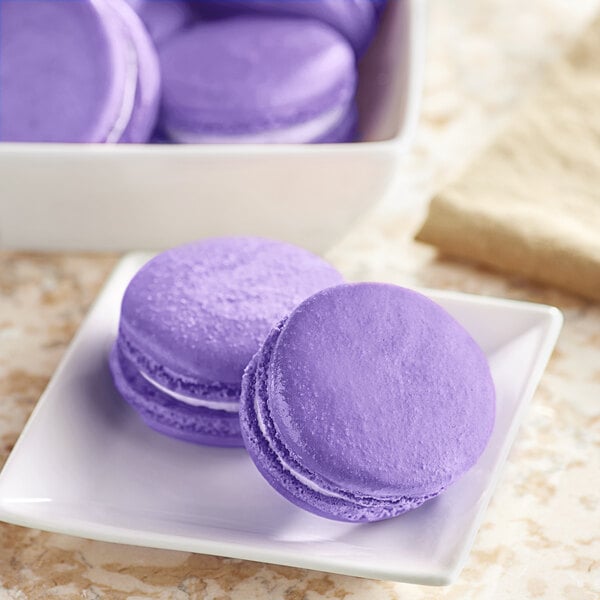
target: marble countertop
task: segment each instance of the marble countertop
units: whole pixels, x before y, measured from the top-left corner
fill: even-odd
[[[378,280],[542,302],[561,307],[566,322],[555,352],[529,410],[465,568],[457,583],[445,589],[367,580],[225,558],[104,543],[0,524],[0,600],[49,598],[80,599],[261,599],[308,600],[353,598],[431,600],[438,598],[473,600],[526,598],[588,600],[600,597],[600,323],[600,306],[569,295],[437,256],[434,250],[411,239],[423,216],[423,201],[466,164],[501,124],[545,63],[564,49],[600,5],[600,1],[533,0],[525,4],[516,0],[433,0],[430,12],[430,42],[423,116],[415,148],[402,167],[407,174],[401,194],[391,195],[328,254],[350,280]],[[0,465],[5,461],[29,415],[99,289],[118,259],[117,255],[2,253],[0,259]]]

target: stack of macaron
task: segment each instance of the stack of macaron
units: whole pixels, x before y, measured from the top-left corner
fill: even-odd
[[[178,143],[303,143],[348,142],[357,140],[357,113],[354,100],[357,84],[356,64],[373,38],[384,0],[73,0],[56,2],[45,0],[1,0],[0,7],[0,141],[97,142],[144,142],[160,140]]]
[[[117,338],[109,360],[116,388],[150,428],[176,439],[216,446],[244,446],[260,473],[273,488],[295,504],[318,515],[348,522],[375,521],[397,516],[434,498],[471,468],[485,449],[494,424],[495,392],[486,357],[467,331],[441,307],[417,292],[390,284],[346,282],[328,262],[292,245],[256,238],[218,238],[181,246],[156,256],[135,275],[124,294]]]

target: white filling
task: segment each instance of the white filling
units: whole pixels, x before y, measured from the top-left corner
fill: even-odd
[[[310,120],[300,124],[287,127],[246,134],[237,135],[201,134],[187,132],[175,129],[169,129],[168,134],[175,141],[182,143],[205,143],[209,144],[232,143],[246,144],[253,143],[304,143],[313,141],[325,134],[344,119],[348,111],[348,105],[334,107],[329,111]]]
[[[147,381],[154,387],[170,397],[186,404],[196,407],[202,407],[214,410],[219,410],[232,413],[239,412],[239,402],[224,402],[198,398],[189,396],[175,392],[158,383],[145,373],[143,371],[139,371],[143,378]]]
[[[321,487],[297,471],[286,462],[276,451],[269,439],[266,428],[259,406],[256,392],[254,398],[254,409],[259,427],[263,437],[267,442],[269,446],[284,469],[290,473],[293,478],[312,490],[327,496],[338,498],[348,501],[348,499],[340,494],[328,490]]]

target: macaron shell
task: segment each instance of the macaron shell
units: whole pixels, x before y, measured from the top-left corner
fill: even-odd
[[[135,366],[128,362],[115,343],[110,353],[109,362],[115,385],[122,397],[135,409],[146,424],[158,432],[181,440],[198,444],[233,447],[242,447],[238,414],[187,405],[171,398],[151,385],[140,375]]]
[[[124,0],[104,0],[111,6],[122,23],[124,34],[130,42],[130,62],[135,64],[135,94],[133,98],[128,121],[119,137],[118,141],[122,143],[145,143],[150,139],[157,123],[160,99],[160,68],[157,54],[153,43],[140,19]]]
[[[120,32],[112,26],[110,18],[105,18],[107,9],[101,2],[84,0],[52,2],[45,0],[3,0],[0,4],[0,86],[3,101],[0,106],[0,139],[8,141],[85,142],[104,142],[109,135],[121,111],[126,80],[126,67],[122,60],[126,46]]]
[[[229,133],[213,135],[205,133],[199,133],[189,130],[185,131],[170,129],[169,134],[171,139],[179,143],[222,144],[228,143],[235,144],[263,144],[276,143],[280,144],[319,143],[344,143],[356,141],[358,134],[358,114],[355,106],[351,105],[346,108],[341,106],[341,110],[335,110],[303,124],[271,130],[265,130],[258,133],[237,135]]]
[[[197,3],[200,9],[204,8],[222,14],[230,14],[241,11],[256,12],[267,14],[296,16],[319,20],[334,28],[347,38],[359,56],[364,53],[375,32],[377,19],[377,12],[376,5],[380,4],[380,0],[327,0],[203,0]]]
[[[241,382],[226,383],[214,380],[201,379],[197,375],[193,377],[185,377],[162,364],[153,361],[148,356],[137,349],[137,345],[144,342],[136,335],[134,331],[129,329],[126,323],[120,322],[117,343],[119,350],[123,357],[135,367],[137,371],[144,374],[163,387],[175,393],[192,398],[224,403],[237,402],[239,398]]]
[[[330,143],[351,143],[359,140],[358,127],[358,111],[353,104],[349,108],[344,118],[338,123],[324,134],[310,142],[319,144]]]
[[[282,329],[282,324],[274,328],[262,347],[249,364],[243,377],[240,417],[241,428],[244,444],[257,468],[274,489],[296,505],[315,514],[336,520],[354,522],[369,522],[395,517],[409,510],[416,508],[442,491],[422,497],[398,497],[385,500],[354,496],[324,481],[317,475],[308,471],[300,465],[278,439],[278,434],[269,418],[268,397],[268,372],[272,352]],[[299,473],[304,478],[325,489],[323,493],[299,480],[292,471]],[[255,403],[259,405],[263,414],[265,433],[261,428],[255,407]],[[329,489],[333,494],[327,493]]]
[[[394,495],[416,497],[437,493],[474,465],[488,441],[494,422],[494,387],[485,356],[469,334],[442,308],[416,292],[385,284],[349,284],[325,290],[311,297],[292,312],[277,341],[269,366],[268,397],[270,414],[282,443],[304,468],[345,490],[378,497]]]
[[[227,135],[251,133],[302,123],[334,108],[350,104],[356,85],[356,75],[352,50],[342,36],[326,25],[307,19],[277,18],[266,16],[238,16],[233,18],[199,23],[166,43],[160,49],[161,68],[163,75],[163,94],[162,117],[165,129]]]
[[[141,355],[181,376],[196,380],[215,381],[240,385],[244,368],[268,334],[273,324],[300,302],[316,291],[342,282],[343,278],[331,265],[305,250],[291,245],[259,238],[216,238],[175,248],[159,255],[144,266],[129,284],[122,301],[121,324],[127,331],[129,341]]]

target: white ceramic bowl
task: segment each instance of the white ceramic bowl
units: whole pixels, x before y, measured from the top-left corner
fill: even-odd
[[[330,246],[367,210],[383,196],[394,180],[399,160],[410,145],[417,119],[423,67],[425,38],[425,0],[389,0],[376,38],[361,63],[358,100],[364,142],[349,144],[305,145],[145,145],[0,144],[0,245],[6,248],[116,250],[135,248],[159,249],[207,236],[244,234],[261,235],[297,243],[318,252]]]

